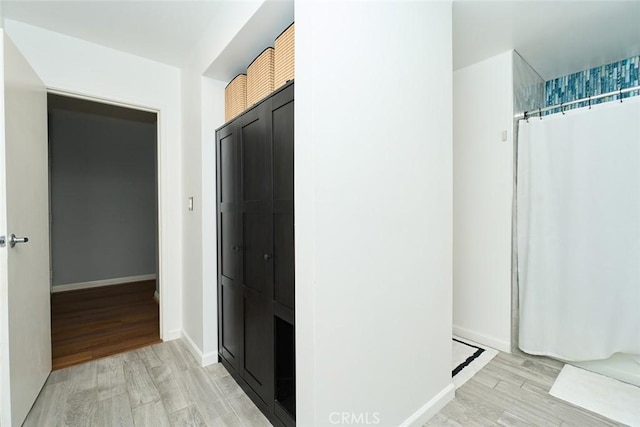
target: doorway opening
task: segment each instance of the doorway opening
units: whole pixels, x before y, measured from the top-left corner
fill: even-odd
[[[49,154],[49,191],[51,274],[52,366],[54,370],[160,342],[159,284],[158,187],[158,150],[157,113],[49,93],[48,100]]]

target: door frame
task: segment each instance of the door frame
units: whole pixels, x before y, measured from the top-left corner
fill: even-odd
[[[156,114],[156,162],[157,172],[156,179],[157,215],[158,227],[156,231],[157,235],[157,264],[156,279],[159,290],[159,321],[160,339],[164,341],[172,339],[170,332],[164,330],[163,326],[166,325],[165,316],[169,313],[168,300],[167,283],[162,282],[163,273],[166,269],[169,262],[169,256],[163,256],[166,252],[169,243],[165,234],[163,237],[163,202],[162,197],[163,181],[163,173],[166,173],[162,166],[162,147],[164,146],[161,131],[162,116],[161,109],[152,107],[114,100],[53,87],[47,86],[47,94],[52,94],[131,109],[148,112]],[[49,183],[49,218],[51,213],[50,197],[51,193]],[[50,260],[49,269],[53,268]],[[51,169],[49,164],[49,173],[50,175]],[[52,282],[50,277],[50,286],[52,286]],[[51,244],[51,237],[48,243]]]

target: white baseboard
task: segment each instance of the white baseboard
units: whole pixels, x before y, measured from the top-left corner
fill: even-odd
[[[181,337],[190,352],[196,359],[199,363],[202,359],[202,352],[191,338],[188,333],[183,330],[181,333]]]
[[[201,365],[203,367],[211,365],[219,362],[218,353],[216,352],[210,352],[205,354],[204,354],[202,358]]]
[[[170,341],[182,338],[182,334],[180,329],[175,329],[170,331],[165,334],[163,334],[162,339],[164,341]]]
[[[455,387],[453,383],[450,383],[434,397],[422,407],[401,424],[400,427],[419,427],[423,425],[436,414],[455,397]]]
[[[156,280],[156,274],[149,274],[147,275],[142,275],[109,279],[100,280],[60,285],[51,286],[51,292],[54,293],[74,290],[85,289],[121,284],[130,283],[141,281]]]
[[[218,356],[216,352],[211,352],[204,354],[202,352],[187,333],[184,331],[182,331],[182,338],[190,352],[196,359],[200,364],[201,368],[218,362]]]
[[[479,344],[485,345],[494,349],[507,353],[511,353],[511,346],[509,342],[497,339],[496,338],[454,325],[453,328],[453,335],[473,341]]]

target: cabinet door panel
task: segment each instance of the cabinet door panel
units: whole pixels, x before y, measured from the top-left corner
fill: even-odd
[[[294,308],[294,229],[293,214],[274,214],[274,251],[275,255],[273,260],[274,264],[274,284],[275,300],[279,303],[284,305],[290,308]]]
[[[218,156],[218,244],[220,269],[218,273],[232,281],[236,279],[239,272],[239,251],[240,239],[238,225],[238,218],[239,212],[237,200],[240,186],[238,172],[238,139],[235,131],[237,127],[229,124],[218,136],[217,146]]]
[[[270,403],[273,398],[273,331],[270,323],[271,319],[268,306],[261,297],[254,295],[250,292],[245,292],[244,320],[245,350],[244,369],[246,381],[266,403]]]
[[[264,134],[264,119],[257,118],[242,127],[242,183],[243,201],[262,201],[266,199],[267,191],[266,163],[269,159],[269,150],[268,141]]]
[[[220,202],[224,203],[235,202],[238,188],[237,163],[237,145],[232,133],[220,139],[219,146],[220,144],[220,163],[221,167],[220,179],[221,183]]]
[[[222,323],[220,340],[222,353],[225,358],[239,372],[242,367],[242,352],[243,348],[242,331],[243,317],[242,302],[242,293],[237,291],[233,285],[220,285],[221,311],[221,317]]]
[[[270,253],[266,245],[266,235],[268,232],[265,222],[265,216],[261,213],[245,213],[242,215],[243,221],[243,249],[242,247],[243,282],[244,286],[264,295],[266,291],[267,273],[266,266],[267,262],[264,258],[264,255]]]
[[[273,198],[276,200],[293,200],[294,184],[294,117],[293,113],[294,103],[290,102],[276,109],[272,112],[273,146],[273,177],[274,185]]]
[[[235,212],[226,212],[220,214],[221,225],[220,228],[220,242],[222,263],[221,268],[221,274],[231,280],[236,279],[237,269],[237,262],[238,244],[236,219],[237,215]]]

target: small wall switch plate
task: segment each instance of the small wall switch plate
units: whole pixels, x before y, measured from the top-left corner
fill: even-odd
[[[501,134],[501,140],[504,142],[506,142],[508,138],[508,134],[507,130],[503,130]]]
[[[189,197],[188,200],[188,209],[189,211],[193,211],[194,209],[194,199],[193,197]]]

